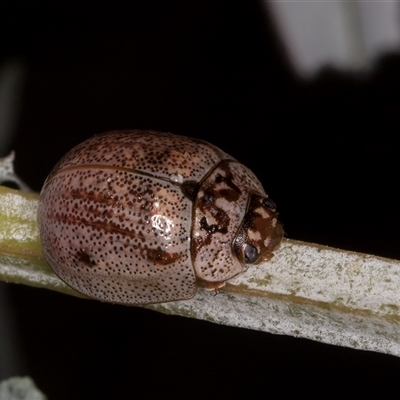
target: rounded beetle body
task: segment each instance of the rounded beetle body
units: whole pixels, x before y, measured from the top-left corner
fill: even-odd
[[[283,237],[283,230],[278,220],[275,204],[266,195],[260,183],[251,171],[215,146],[199,140],[153,131],[114,131],[94,136],[71,150],[54,168],[47,179],[41,192],[38,211],[38,221],[44,255],[54,272],[67,284],[82,294],[104,301],[129,305],[156,303],[187,299],[194,296],[198,285],[215,290],[224,285],[226,281],[243,271],[246,265],[269,259]]]

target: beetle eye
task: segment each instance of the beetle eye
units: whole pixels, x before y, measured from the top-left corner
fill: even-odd
[[[253,245],[247,244],[245,247],[244,251],[245,259],[246,263],[252,263],[256,261],[259,256],[257,249]]]
[[[276,209],[276,205],[274,201],[268,197],[267,197],[262,200],[263,207],[264,206],[270,209],[271,210],[275,211]]]

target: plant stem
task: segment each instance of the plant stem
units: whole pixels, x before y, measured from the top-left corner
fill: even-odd
[[[280,248],[271,260],[261,265],[249,267],[247,271],[229,281],[218,296],[199,288],[195,297],[189,300],[145,306],[161,312],[202,319],[216,323],[306,338],[327,343],[359,349],[371,350],[400,356],[400,331],[398,327],[400,320],[400,262],[291,240],[284,240]],[[44,259],[42,254],[36,220],[38,195],[0,187],[0,280],[39,287],[83,297],[56,277]]]

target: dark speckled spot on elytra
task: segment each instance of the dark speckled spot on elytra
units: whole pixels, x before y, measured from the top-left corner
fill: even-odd
[[[91,259],[90,255],[83,249],[80,249],[76,254],[77,257],[79,261],[90,267],[94,267],[96,265],[95,261]]]
[[[147,258],[148,260],[156,265],[165,265],[172,264],[180,260],[181,256],[179,253],[169,253],[163,250],[159,247],[155,248],[157,249],[147,249]]]
[[[109,234],[114,234],[119,233],[126,237],[133,239],[137,237],[137,233],[133,230],[126,228],[124,228],[117,224],[111,221],[101,221],[97,222],[84,218],[77,216],[62,214],[63,215],[57,214],[52,219],[67,225],[83,226],[92,228],[94,231],[98,231],[103,232]]]
[[[168,160],[168,157],[169,159],[171,153],[170,149],[166,149],[156,154],[155,157],[159,163],[162,160]]]
[[[109,196],[108,194],[98,193],[96,194],[92,191],[88,192],[85,190],[77,189],[73,189],[71,192],[71,198],[77,200],[77,199],[86,200],[90,200],[96,203],[102,203],[107,205],[108,206],[112,206],[116,204],[118,199],[114,196]]]

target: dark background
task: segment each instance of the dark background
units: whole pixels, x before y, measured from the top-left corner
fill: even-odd
[[[14,2],[1,14],[0,61],[14,57],[23,61],[27,69],[22,110],[12,145],[17,154],[16,166],[18,174],[38,192],[52,166],[74,145],[96,133],[114,129],[139,128],[173,132],[210,141],[250,167],[262,181],[267,192],[277,203],[288,237],[366,253],[399,259],[400,199],[398,188],[399,155],[398,134],[400,123],[399,75],[400,59],[398,55],[388,55],[379,61],[372,73],[363,77],[325,69],[313,81],[303,82],[296,78],[287,62],[269,16],[258,2],[174,1],[114,2],[112,6],[85,1],[74,7],[66,1],[28,4]],[[167,316],[142,309],[108,305],[23,286],[7,285],[12,300],[26,366],[20,374],[29,374],[51,399],[212,398],[234,396],[250,398],[316,398],[328,395],[343,398],[373,398],[400,389],[400,358],[325,345],[305,340],[215,325],[206,322]]]

